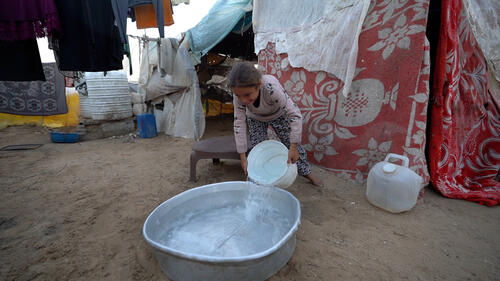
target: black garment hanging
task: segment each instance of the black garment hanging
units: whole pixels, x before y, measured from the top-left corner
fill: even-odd
[[[60,17],[62,29],[62,34],[58,37],[53,37],[51,41],[58,64],[59,69],[63,71],[106,71],[122,69],[123,50],[118,29],[115,23],[112,6],[110,1],[95,0],[55,0]]]
[[[0,68],[0,81],[34,81],[36,80],[45,81],[45,76],[43,70],[38,47],[37,43],[35,39],[29,39],[31,40],[11,41],[0,41],[0,60],[3,64]]]

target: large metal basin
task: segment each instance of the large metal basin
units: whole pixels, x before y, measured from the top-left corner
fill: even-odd
[[[154,249],[157,259],[164,273],[172,280],[265,280],[282,268],[292,256],[296,242],[296,232],[300,223],[300,204],[292,194],[280,188],[259,186],[253,183],[235,181],[207,185],[186,191],[162,203],[148,216],[143,227],[144,238]]]

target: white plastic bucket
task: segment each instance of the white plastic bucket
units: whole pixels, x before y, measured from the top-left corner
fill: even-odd
[[[286,188],[293,184],[297,176],[297,164],[287,164],[288,156],[288,150],[286,146],[280,142],[273,140],[266,140],[255,146],[250,152],[248,156],[248,165],[247,170],[249,179],[252,181],[262,185]]]

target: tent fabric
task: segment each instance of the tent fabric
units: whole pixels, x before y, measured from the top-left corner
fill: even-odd
[[[491,66],[490,68],[494,73],[496,80],[500,81],[500,1],[496,0],[463,0],[464,7],[470,26],[475,38],[488,62]]]
[[[500,204],[500,182],[494,180],[500,168],[500,125],[499,102],[500,92],[498,88],[492,87],[491,79],[488,75],[487,65],[467,19],[466,12],[461,1],[443,0],[442,7],[441,27],[436,66],[433,92],[435,101],[432,105],[431,131],[432,137],[429,150],[432,184],[438,190],[445,196],[452,198],[459,198],[490,206]]]
[[[303,127],[302,144],[308,153],[309,160],[342,178],[360,183],[365,182],[370,168],[379,161],[383,161],[388,152],[407,156],[410,161],[409,167],[424,178],[426,184],[429,179],[425,152],[429,73],[430,69],[429,45],[425,37],[426,19],[429,1],[411,0],[409,1],[378,1],[372,6],[365,19],[359,38],[359,50],[355,74],[349,94],[345,97],[341,92],[342,82],[337,78],[323,71],[311,72],[303,68],[291,67],[287,54],[277,54],[275,47],[271,42],[259,54],[259,64],[266,73],[276,76],[301,110],[303,117]]]
[[[252,27],[252,11],[248,11],[250,12],[246,12],[243,17],[233,28],[231,32],[237,34],[242,34]]]
[[[255,49],[257,53],[266,48],[268,42],[274,43],[275,49],[278,54],[286,53],[291,66],[295,68],[303,68],[309,72],[324,71],[334,75],[344,83],[343,95],[347,96],[355,70],[358,47],[358,37],[370,4],[370,0],[346,0],[342,1],[320,0],[313,1],[293,0],[276,0],[270,1],[254,0],[253,24],[255,36]]]
[[[244,15],[247,11],[251,10],[251,0],[218,0],[210,10],[208,14],[195,26],[186,32],[185,38],[188,40],[190,49],[194,60],[199,63],[202,57],[229,34],[231,31]]]

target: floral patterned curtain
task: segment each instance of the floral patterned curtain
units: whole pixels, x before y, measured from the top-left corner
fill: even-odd
[[[289,65],[286,54],[276,54],[273,43],[268,44],[267,48],[259,53],[259,64],[264,71],[277,77],[303,113],[303,130],[302,143],[306,149],[311,162],[319,165],[345,179],[364,183],[371,167],[376,163],[383,160],[388,153],[395,153],[407,156],[410,160],[410,168],[423,177],[427,183],[429,176],[424,152],[430,69],[429,46],[425,34],[428,5],[428,0],[372,1],[359,40],[359,50],[355,75],[350,92],[346,98],[341,94],[342,82],[325,72],[309,72],[302,68],[294,68]]]

